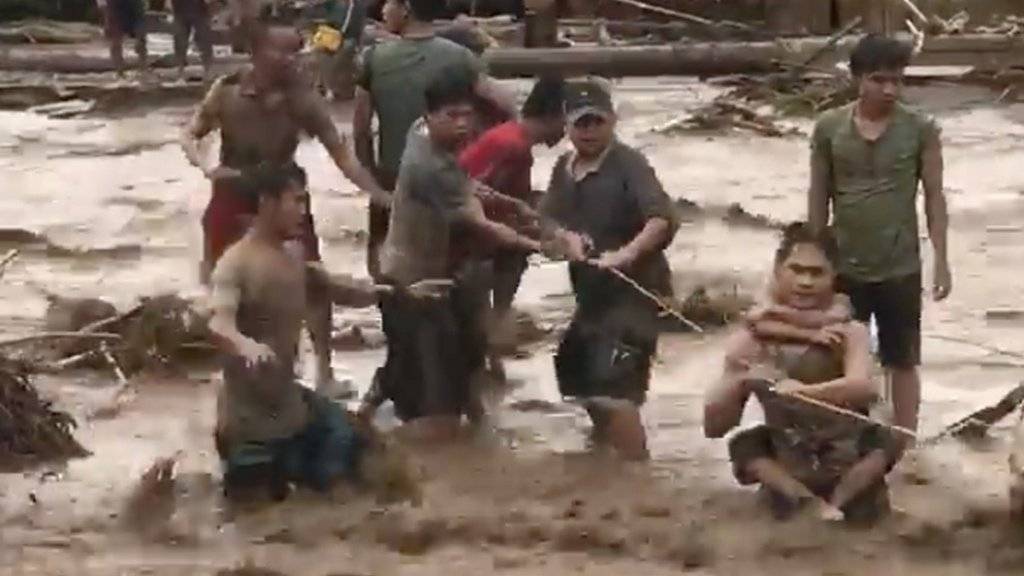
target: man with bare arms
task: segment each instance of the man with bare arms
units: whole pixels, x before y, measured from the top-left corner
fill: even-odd
[[[895,424],[916,430],[920,400],[920,329],[922,296],[921,259],[916,201],[920,182],[923,186],[927,227],[934,251],[933,298],[940,302],[950,294],[952,283],[947,254],[948,213],[943,188],[943,160],[939,128],[933,120],[899,102],[904,70],[911,58],[911,48],[890,38],[870,34],[859,43],[851,56],[850,68],[860,91],[856,103],[825,113],[817,122],[812,139],[809,223],[817,231],[828,226],[830,213],[839,248],[839,289],[852,300],[855,318],[867,324],[873,317],[878,328],[880,360],[890,375]]]
[[[213,316],[209,327],[214,340],[225,354],[224,384],[219,394],[216,445],[225,469],[225,487],[228,495],[241,494],[248,488],[271,488],[276,496],[283,496],[289,482],[326,490],[337,479],[355,475],[358,453],[364,440],[337,405],[300,385],[294,378],[294,364],[300,331],[306,308],[306,284],[315,283],[337,304],[363,307],[373,305],[385,288],[377,288],[370,282],[329,275],[318,266],[305,263],[301,242],[308,204],[301,167],[270,165],[247,170],[240,186],[256,199],[257,211],[245,235],[227,250],[212,273]]]
[[[898,456],[898,443],[879,426],[805,402],[801,398],[864,414],[879,395],[877,384],[870,379],[872,361],[868,332],[864,325],[853,321],[833,321],[836,310],[834,288],[838,258],[835,240],[826,233],[816,234],[804,223],[788,226],[775,258],[773,282],[779,305],[812,322],[833,322],[818,328],[806,328],[781,319],[757,320],[741,329],[729,343],[723,379],[707,393],[703,423],[706,436],[719,439],[739,424],[748,398],[756,395],[764,410],[766,423],[737,433],[728,444],[735,475],[742,484],[761,484],[777,516],[784,517],[805,504],[825,520],[871,521],[888,509],[888,497],[884,477]]]
[[[348,179],[380,201],[387,202],[387,198],[374,196],[383,192],[372,176],[357,160],[345,137],[337,130],[322,98],[300,76],[294,61],[303,41],[294,29],[279,27],[261,27],[253,36],[252,68],[218,79],[214,83],[185,131],[182,144],[188,160],[211,180],[213,192],[203,217],[204,255],[201,275],[204,282],[224,251],[245,233],[255,208],[254,199],[237,188],[241,171],[265,163],[282,165],[292,163],[302,133],[311,135],[320,141],[336,165]],[[317,359],[317,387],[326,389],[333,384],[330,341],[331,313],[329,300],[315,292],[310,295],[310,333]],[[301,237],[307,260],[320,260],[318,240],[315,234],[312,216],[307,209]],[[204,137],[219,129],[221,140],[219,164],[208,162],[201,145]]]

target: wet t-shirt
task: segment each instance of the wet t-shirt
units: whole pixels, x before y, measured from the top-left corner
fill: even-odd
[[[251,167],[263,162],[284,164],[292,160],[303,133],[316,138],[330,151],[344,144],[344,138],[335,127],[324,100],[310,87],[301,82],[288,90],[265,93],[257,90],[247,70],[220,78],[213,85],[197,111],[196,125],[207,131],[219,128],[221,135],[221,164],[235,168]]]
[[[382,271],[385,276],[401,284],[409,285],[425,279],[449,278],[454,267],[450,257],[452,236],[462,222],[467,209],[474,200],[470,180],[460,167],[454,154],[437,147],[431,142],[425,123],[421,119],[410,130],[393,200],[389,229],[382,251]]]
[[[570,152],[560,157],[555,164],[547,193],[540,203],[541,213],[562,228],[587,235],[592,239],[597,253],[616,250],[631,242],[653,217],[669,221],[672,228],[667,247],[678,227],[674,206],[646,157],[638,151],[618,141],[614,141],[597,163],[581,174],[573,169],[574,153]],[[604,309],[609,299],[617,300],[619,295],[635,294],[635,290],[607,272],[585,264],[573,263],[570,267],[570,275],[580,308]],[[666,296],[672,293],[669,263],[661,249],[643,257],[625,272],[646,289]]]
[[[367,51],[357,85],[370,93],[379,124],[379,167],[387,173],[394,174],[398,172],[410,127],[425,113],[425,92],[428,85],[443,69],[463,68],[474,73],[483,72],[483,65],[470,50],[446,39],[431,36],[415,38],[402,38],[373,47]]]
[[[776,457],[800,480],[810,484],[832,481],[840,476],[861,458],[860,449],[865,426],[848,418],[839,417],[828,411],[786,398],[764,393],[757,395],[763,409]],[[776,379],[789,378],[811,385],[824,383],[842,377],[844,369],[842,353],[815,345],[801,344],[767,343],[762,346],[759,362],[770,364],[777,372]]]
[[[896,104],[889,126],[876,142],[867,141],[857,129],[854,118],[855,103],[826,113],[817,121],[812,138],[812,154],[829,168],[833,223],[840,251],[840,273],[857,281],[874,282],[903,277],[919,273],[921,264],[916,198],[921,175],[923,152],[928,141],[938,135],[939,129],[934,120],[900,104]]]
[[[294,363],[300,331],[305,313],[305,271],[303,263],[293,255],[257,244],[248,235],[226,251],[212,273],[213,299],[215,307],[224,302],[237,302],[236,324],[242,334],[271,348],[277,357],[277,362],[254,369],[246,367],[241,357],[224,358],[224,385],[218,396],[218,430],[231,443],[287,438],[299,432],[307,425],[309,417],[301,386],[294,378]]]

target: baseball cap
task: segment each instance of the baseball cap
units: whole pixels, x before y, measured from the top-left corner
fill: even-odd
[[[567,120],[572,123],[587,115],[595,115],[607,119],[613,117],[615,112],[611,94],[611,86],[606,80],[598,78],[587,78],[569,82],[566,89],[566,101],[565,105]]]

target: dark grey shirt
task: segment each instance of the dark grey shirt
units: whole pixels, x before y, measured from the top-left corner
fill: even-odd
[[[588,235],[594,241],[596,252],[614,251],[632,241],[651,218],[664,218],[672,224],[672,238],[678,227],[674,206],[650,164],[642,153],[616,140],[610,146],[599,163],[584,174],[574,174],[572,168],[575,154],[571,152],[560,157],[554,168],[548,191],[541,203],[541,213],[563,228]],[[671,295],[672,289],[669,265],[663,251],[657,251],[640,259],[626,273],[644,287],[665,296]],[[603,293],[602,286],[614,286],[613,291],[618,293],[626,286],[621,280],[613,278],[608,273],[583,264],[572,264],[570,269],[574,290],[581,308],[588,305],[585,295]]]
[[[430,139],[425,122],[421,119],[414,124],[409,132],[393,201],[388,234],[383,245],[382,260],[382,272],[388,278],[404,285],[409,285],[422,280],[448,278],[452,273],[450,257],[453,229],[462,222],[473,197],[468,177],[459,166],[454,155],[435,146]]]

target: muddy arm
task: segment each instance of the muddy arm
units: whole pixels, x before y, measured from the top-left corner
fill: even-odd
[[[372,99],[370,93],[362,87],[356,87],[352,125],[355,155],[361,163],[372,171],[376,167],[373,146],[372,122],[374,114]]]
[[[503,112],[508,119],[513,119],[518,118],[518,110],[516,104],[515,94],[501,85],[491,77],[485,74],[481,74],[475,86],[475,92],[477,96],[489,102]]]
[[[209,332],[214,344],[228,355],[244,357],[259,344],[239,331],[236,321],[241,295],[239,276],[240,272],[231,254],[227,254],[219,261],[211,276],[212,290],[212,316],[209,322]]]
[[[863,324],[852,322],[845,326],[844,343],[844,375],[840,378],[821,384],[799,388],[799,394],[834,405],[856,409],[868,407],[878,399],[879,393],[878,383],[871,378],[872,357],[870,350],[870,334]]]
[[[755,337],[747,330],[741,330],[731,337],[728,343],[722,378],[706,393],[704,408],[704,433],[707,438],[721,438],[740,423],[745,406],[750,394],[748,387],[744,383],[744,377],[749,371],[749,364],[758,346]]]
[[[933,282],[936,300],[942,300],[951,292],[952,284],[947,252],[947,234],[949,222],[947,203],[944,191],[944,165],[940,133],[937,127],[933,127],[927,138],[922,156],[922,181],[924,192],[924,203],[929,236],[934,249],[935,269]]]
[[[757,337],[770,339],[774,338],[807,342],[813,342],[820,329],[831,325],[845,323],[851,321],[853,310],[849,298],[842,294],[836,294],[830,307],[826,310],[802,310],[775,304],[759,308],[751,312],[747,317],[747,325]]]
[[[205,138],[220,126],[220,114],[223,89],[223,80],[217,80],[211,87],[181,135],[181,144],[183,152],[190,164],[202,170],[209,178],[217,167],[215,163],[211,165],[208,159],[208,150],[204,143]]]
[[[328,294],[332,302],[338,305],[350,307],[361,308],[372,306],[378,303],[381,295],[390,292],[390,287],[375,285],[371,280],[359,279],[343,274],[329,274],[320,263],[307,263],[307,279],[310,284],[310,289]]]
[[[825,135],[823,126],[819,124],[815,129],[812,139],[812,149],[810,163],[810,181],[808,197],[808,221],[814,231],[822,231],[828,226],[830,215],[830,209],[832,178],[831,153],[830,143]]]

